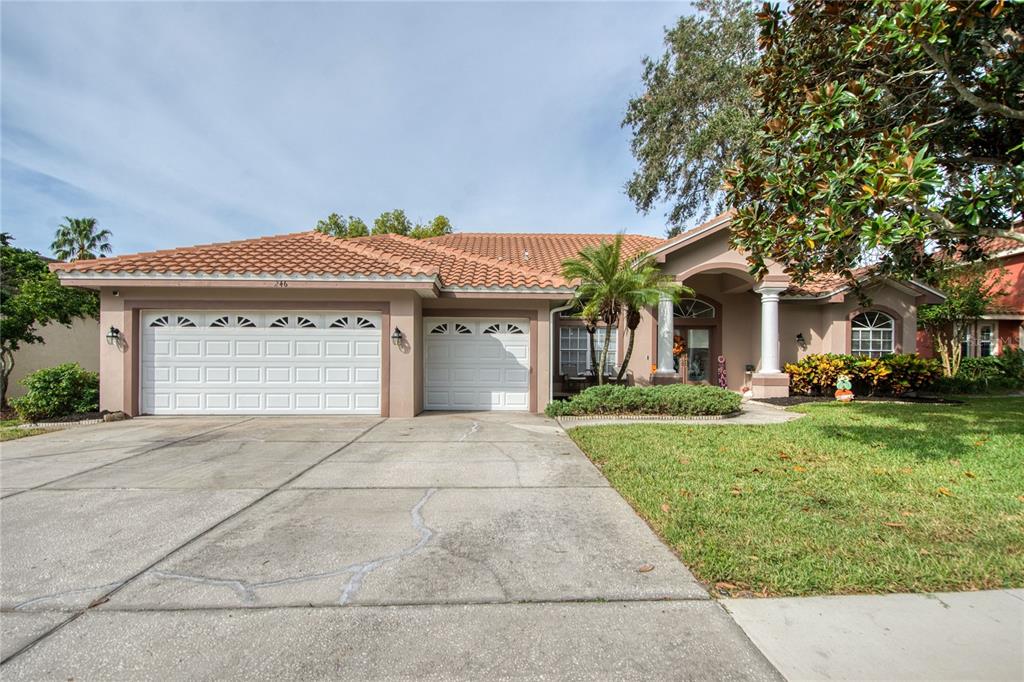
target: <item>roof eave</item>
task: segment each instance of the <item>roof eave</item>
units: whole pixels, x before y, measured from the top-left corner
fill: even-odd
[[[63,285],[97,289],[104,287],[127,286],[194,287],[262,288],[342,288],[353,287],[381,289],[407,289],[422,290],[432,297],[436,296],[441,284],[437,275],[380,276],[376,275],[326,275],[283,273],[164,273],[147,272],[117,273],[57,270],[56,274]]]

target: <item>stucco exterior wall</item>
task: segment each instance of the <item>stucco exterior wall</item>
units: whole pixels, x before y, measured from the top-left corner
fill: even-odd
[[[76,362],[88,371],[98,372],[100,368],[100,349],[99,320],[91,318],[75,319],[70,327],[57,324],[45,325],[38,333],[43,337],[44,343],[25,345],[15,354],[15,365],[10,377],[7,398],[23,396],[26,390],[19,381],[36,370],[70,362]]]

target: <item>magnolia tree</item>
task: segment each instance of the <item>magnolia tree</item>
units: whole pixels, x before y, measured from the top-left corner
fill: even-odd
[[[986,313],[995,310],[998,298],[1005,294],[1006,275],[1005,270],[993,270],[984,262],[948,267],[938,278],[939,285],[947,297],[941,304],[923,305],[918,308],[918,325],[929,333],[942,363],[945,376],[954,376],[958,373],[962,357],[962,343],[966,338],[968,327]]]
[[[727,174],[727,202],[738,211],[733,224],[733,245],[749,252],[752,272],[765,272],[767,260],[779,261],[798,282],[825,271],[852,279],[852,269],[869,261],[883,274],[906,277],[929,272],[935,250],[963,253],[969,260],[979,255],[982,237],[1005,237],[1024,242],[1024,236],[1010,228],[1024,213],[1024,5],[994,0],[881,0],[854,2],[793,0],[786,10],[768,5],[759,13],[761,58],[752,80],[762,125]]]

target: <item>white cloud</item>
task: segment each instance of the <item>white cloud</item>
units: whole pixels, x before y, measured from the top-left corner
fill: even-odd
[[[618,127],[627,100],[640,89],[640,58],[661,50],[662,29],[681,9],[675,4],[94,4],[2,4],[3,226],[25,245],[44,249],[62,215],[92,215],[114,232],[116,250],[124,252],[306,229],[325,213],[336,211],[370,218],[398,206],[417,218],[445,212],[460,229],[598,230],[625,227],[660,235],[662,215],[638,216],[621,190],[633,167],[627,133]]]

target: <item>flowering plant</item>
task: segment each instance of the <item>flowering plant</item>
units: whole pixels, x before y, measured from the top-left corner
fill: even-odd
[[[686,350],[685,343],[681,335],[673,335],[673,345],[672,354],[677,357],[682,355]]]

